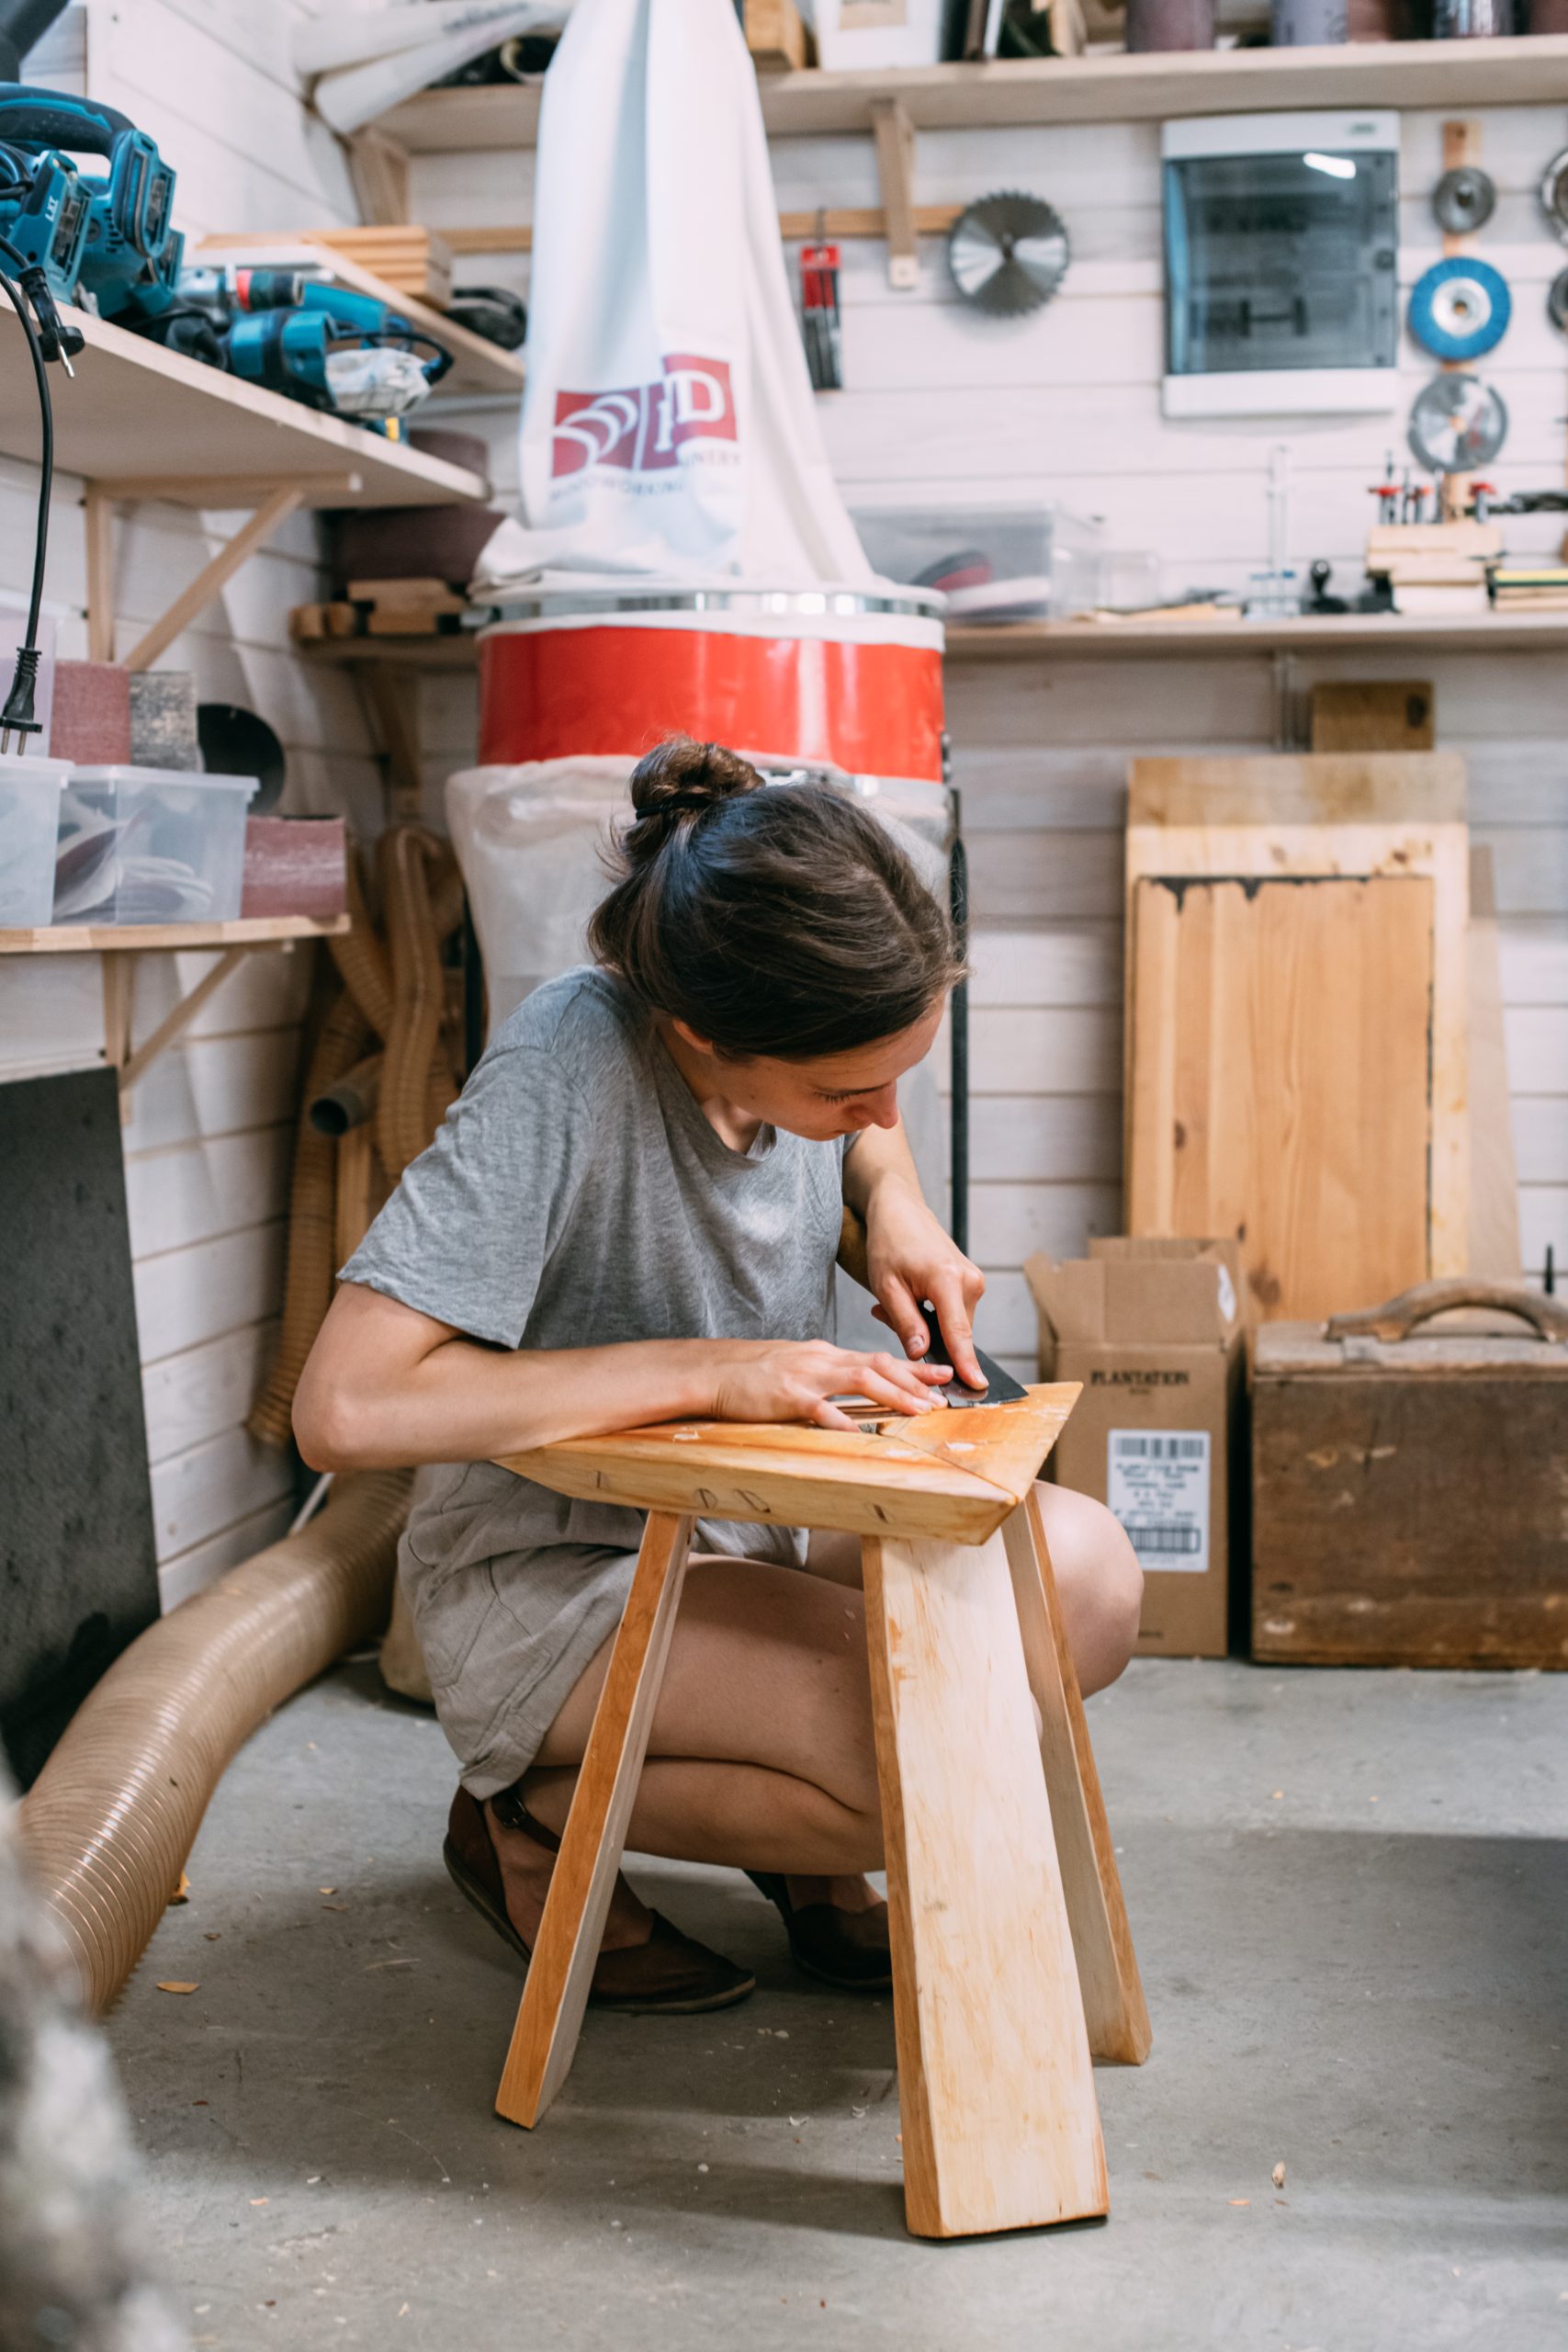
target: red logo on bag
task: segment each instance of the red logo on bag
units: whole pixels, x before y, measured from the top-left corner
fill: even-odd
[[[691,439],[739,439],[728,364],[684,353],[665,356],[662,378],[646,386],[596,392],[557,392],[551,478],[561,478],[597,464],[641,473],[676,466],[681,447]]]

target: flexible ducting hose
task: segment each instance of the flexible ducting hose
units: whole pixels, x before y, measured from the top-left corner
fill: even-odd
[[[283,1447],[290,1437],[292,1402],[300,1374],[331,1302],[337,1260],[335,1134],[323,1131],[312,1114],[317,1105],[360,1078],[376,1037],[384,1045],[375,1087],[376,1144],[392,1182],[430,1141],[459,1088],[442,1033],[445,989],[440,944],[462,918],[461,876],[449,848],[423,826],[389,828],[379,845],[381,892],[391,960],[373,930],[355,856],[348,860],[348,904],[353,928],[329,944],[345,989],[322,1024],[307,1075],[295,1150],[282,1331],[276,1353],[246,1425],[261,1442]]]
[[[363,1013],[346,991],[334,1001],[318,1035],[306,1081],[298,1128],[291,1185],[284,1307],[279,1343],[265,1384],[245,1423],[258,1442],[282,1447],[290,1440],[292,1399],[300,1374],[331,1302],[335,1265],[335,1140],[319,1132],[310,1120],[310,1105],[345,1077],[364,1058],[371,1035]]]
[[[325,1091],[309,1099],[307,1106],[310,1124],[318,1134],[335,1139],[373,1117],[378,1095],[383,1058],[379,1051],[364,1058]]]
[[[33,1873],[73,1953],[87,2005],[96,2014],[108,2005],[143,1952],[177,1883],[214,1787],[241,1744],[277,1705],[385,1623],[399,1535],[407,1514],[412,1473],[391,1470],[341,1476],[317,1518],[185,1602],[139,1637],[96,1685],[72,1722],[19,1811],[22,1838]]]
[[[382,838],[380,868],[384,915],[390,945],[393,1004],[377,1114],[377,1144],[388,1177],[394,1182],[425,1147],[456,1091],[440,1051],[444,988],[439,943],[431,904],[430,866],[443,857],[442,843],[423,827],[396,827]]]
[[[350,932],[332,937],[329,949],[344,983],[381,1040],[385,1041],[391,1025],[393,1008],[392,986],[386,955],[374,931],[363,890],[357,855],[351,854],[346,862],[347,880],[346,904],[351,922]]]

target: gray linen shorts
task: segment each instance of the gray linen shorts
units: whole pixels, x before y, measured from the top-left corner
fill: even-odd
[[[439,1722],[458,1762],[463,1784],[479,1799],[508,1786],[528,1770],[566,1698],[621,1621],[636,1566],[636,1554],[570,1543],[533,1548],[434,1571],[412,1553],[405,1538],[400,1551],[400,1572],[427,1668]],[[805,1565],[806,1533],[790,1528],[697,1522],[692,1549],[798,1567]]]

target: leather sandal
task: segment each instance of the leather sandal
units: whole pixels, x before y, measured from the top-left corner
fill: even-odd
[[[886,1991],[892,1986],[891,1960],[886,1904],[863,1912],[850,1912],[826,1902],[795,1906],[790,1896],[784,1874],[746,1872],[761,1894],[777,1907],[785,1927],[793,1959],[803,1972],[840,1990],[868,1992]]]
[[[647,1942],[600,1951],[588,1996],[591,2005],[630,2014],[691,2014],[718,2009],[738,2003],[756,1988],[751,1973],[683,1934],[656,1911]],[[506,1909],[503,1878],[482,1804],[460,1785],[452,1804],[443,1852],[446,1869],[458,1891],[527,1965],[532,1949],[515,1928]],[[513,1786],[491,1800],[502,1820],[552,1853],[559,1853],[559,1838],[529,1814]]]

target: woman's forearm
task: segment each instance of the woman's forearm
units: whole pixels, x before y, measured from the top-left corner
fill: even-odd
[[[726,1351],[722,1341],[660,1340],[562,1351],[494,1350],[453,1334],[411,1360],[398,1348],[377,1347],[377,1310],[358,1306],[375,1294],[342,1292],[299,1384],[294,1413],[296,1435],[307,1462],[318,1469],[363,1469],[497,1457],[548,1444],[568,1436],[591,1435],[658,1420],[711,1412]]]

